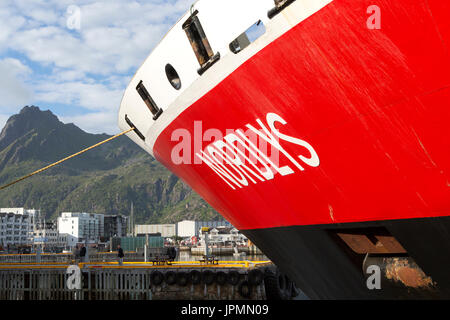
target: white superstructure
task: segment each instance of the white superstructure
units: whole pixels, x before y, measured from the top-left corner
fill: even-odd
[[[322,8],[333,0],[313,0],[295,1],[282,13],[272,19],[268,18],[268,11],[274,8],[274,4],[283,1],[265,0],[248,0],[244,1],[234,0],[199,0],[193,4],[191,8],[172,28],[147,58],[134,76],[126,90],[122,99],[118,117],[119,127],[123,130],[129,129],[131,124],[137,129],[141,137],[135,131],[126,134],[138,145],[152,155],[155,141],[161,132],[180,114],[262,49],[301,21],[307,18]],[[232,43],[242,38],[255,24],[263,26],[264,32],[244,50],[237,52],[231,51]],[[163,111],[157,118],[147,108],[137,89],[141,81],[157,107]],[[204,36],[200,41],[189,37],[185,27],[186,22],[195,16],[199,20]],[[201,65],[198,50],[207,41],[211,54],[209,62]],[[176,73],[175,81],[171,80],[171,73],[166,71],[168,66]],[[208,63],[213,66],[205,68]]]

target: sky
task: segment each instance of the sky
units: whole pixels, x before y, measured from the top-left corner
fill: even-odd
[[[115,134],[120,131],[117,125],[117,114],[122,96],[129,82],[136,71],[164,35],[189,8],[194,0],[107,0],[103,1],[83,0],[0,0],[0,130],[11,115],[18,113],[26,105],[37,105],[43,110],[51,110],[63,123],[73,123],[87,132]]]

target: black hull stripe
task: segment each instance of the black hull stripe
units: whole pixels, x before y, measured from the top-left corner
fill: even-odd
[[[264,229],[244,230],[243,233],[261,249],[282,271],[290,276],[310,299],[371,299],[450,298],[450,217],[439,217],[429,218],[394,220],[326,225],[281,227]],[[417,264],[424,273],[432,279],[434,284],[433,288],[425,287],[407,287],[397,281],[390,279],[383,278],[381,289],[368,290],[366,281],[370,274],[366,274],[363,269],[364,254],[355,254],[343,241],[337,241],[333,234],[338,230],[363,230],[372,228],[382,228],[388,231],[406,250],[408,254],[398,254],[399,257],[408,256]]]

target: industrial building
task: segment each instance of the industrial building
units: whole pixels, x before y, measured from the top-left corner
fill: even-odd
[[[173,224],[157,224],[139,225],[135,225],[134,231],[134,235],[139,236],[143,236],[147,234],[159,234],[163,237],[167,238],[176,236],[184,238],[189,237],[195,236],[199,236],[200,231],[199,230],[203,227],[208,227],[212,228],[221,227],[233,227],[230,223],[224,220],[218,221],[201,221],[186,220]]]
[[[58,219],[58,233],[66,233],[78,239],[78,242],[82,242],[95,243],[99,242],[100,237],[104,237],[104,214],[88,213],[81,213],[63,212]]]
[[[26,213],[4,212],[0,212],[0,245],[4,248],[8,247],[12,245],[25,245],[30,243],[32,239],[32,220],[31,216]]]
[[[57,243],[58,241],[58,247],[66,249],[68,249],[72,248],[76,246],[78,242],[78,238],[70,234],[64,233],[59,233]]]
[[[40,210],[32,209],[26,209],[22,207],[20,208],[14,207],[16,208],[0,208],[0,213],[13,213],[19,215],[28,215],[30,218],[31,223],[35,222],[34,221],[34,218],[40,216]]]
[[[233,227],[229,222],[225,220],[215,221],[198,221],[188,220],[184,220],[177,223],[177,236],[185,238],[194,236],[198,237],[200,233],[200,229],[203,227],[207,227],[214,228],[222,226],[227,227]]]
[[[112,237],[125,237],[127,234],[128,217],[127,216],[117,215],[105,215],[104,218],[104,236],[107,240],[108,239]]]
[[[56,221],[35,220],[33,227],[33,244],[39,246],[51,247],[55,247],[59,246],[59,235]]]
[[[173,237],[177,235],[177,229],[176,224],[150,224],[146,225],[135,225],[134,231],[134,235],[139,236],[143,236],[147,234],[157,234],[159,233],[163,238]]]
[[[218,221],[200,221],[186,220],[172,224],[162,224],[134,225],[131,232],[128,228],[132,217],[80,212],[63,212],[57,221],[46,221],[40,217],[40,210],[20,208],[0,208],[0,245],[4,248],[9,246],[28,245],[39,246],[43,248],[70,248],[81,242],[94,243],[103,242],[115,237],[157,235],[164,238],[179,237],[186,238],[200,235],[200,228],[205,227],[215,228],[220,227],[233,227],[230,223],[224,220]]]

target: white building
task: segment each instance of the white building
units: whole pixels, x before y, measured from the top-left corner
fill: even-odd
[[[248,239],[235,228],[233,227],[218,227],[209,230],[208,239],[208,243],[214,245],[214,244],[225,245],[236,244],[241,245],[246,243]],[[204,245],[205,241],[205,234],[200,232],[199,241],[200,245]]]
[[[70,249],[68,248],[72,248],[76,246],[78,241],[78,238],[70,234],[64,233],[59,233],[58,236],[58,247]]]
[[[162,238],[163,237],[172,237],[177,235],[176,224],[150,224],[146,225],[135,225],[135,231],[134,235],[140,235],[151,234],[160,233]]]
[[[0,245],[5,242],[5,246],[9,245],[13,245],[20,244],[18,245],[32,244],[34,235],[33,234],[35,220],[40,216],[40,210],[32,209],[26,209],[22,207],[14,207],[12,208],[0,208],[0,213],[5,213],[12,214],[16,215],[16,224],[21,223],[22,225],[19,232],[19,229],[13,230],[9,229],[6,227],[0,227]],[[8,230],[13,232],[13,234],[8,233]],[[26,240],[24,238],[26,232]]]
[[[208,227],[212,228],[221,227],[233,227],[230,223],[224,220],[220,221],[199,221],[186,220],[173,224],[156,224],[140,225],[136,225],[134,229],[134,236],[142,235],[160,233],[162,237],[170,237],[177,236],[185,238],[199,235],[199,230],[203,227]]]
[[[13,245],[24,245],[31,244],[33,227],[32,224],[32,217],[25,213],[18,214],[13,212],[0,212],[0,245],[4,248]]]
[[[33,244],[37,246],[41,246],[46,248],[50,248],[61,247],[61,243],[60,243],[58,230],[56,220],[55,222],[51,221],[39,220],[35,220],[33,234]]]
[[[86,213],[79,213],[63,212],[58,219],[58,232],[61,234],[67,234],[72,236],[76,238],[78,242],[84,242],[95,243],[99,241],[100,237],[104,236],[104,214]]]
[[[40,210],[33,209],[17,208],[0,208],[0,213],[12,213],[22,215],[27,215],[33,218],[38,216],[40,214]]]
[[[185,221],[178,222],[177,225],[177,235],[180,237],[187,238],[185,237],[199,236],[199,230],[203,227],[207,227],[214,228],[222,226],[228,227],[232,227],[232,225],[228,222],[224,220],[220,221],[201,221],[183,220]]]

